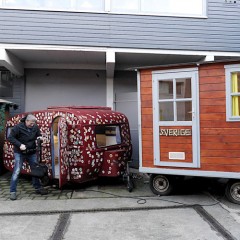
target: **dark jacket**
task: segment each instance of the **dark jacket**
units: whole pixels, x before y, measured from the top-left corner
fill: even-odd
[[[25,122],[25,118],[23,118],[20,123],[14,126],[11,131],[9,136],[8,137],[8,141],[12,143],[14,146],[14,152],[18,152],[19,153],[21,152],[20,148],[19,148],[21,144],[24,144],[28,150],[31,150],[36,149],[36,141],[37,137],[41,136],[41,133],[39,127],[36,125],[34,125],[31,129],[26,127]]]

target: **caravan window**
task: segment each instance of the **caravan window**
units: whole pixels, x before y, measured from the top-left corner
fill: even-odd
[[[229,66],[225,66],[226,83],[226,117],[227,121],[240,121],[240,65],[227,65]]]
[[[114,125],[100,125],[95,127],[96,140],[98,148],[99,147],[103,147],[120,144],[121,143],[120,126]]]

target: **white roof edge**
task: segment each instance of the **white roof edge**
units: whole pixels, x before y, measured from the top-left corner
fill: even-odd
[[[104,52],[108,52],[106,51],[111,50],[117,53],[136,53],[157,54],[162,54],[183,55],[194,55],[205,56],[209,55],[216,56],[221,56],[240,57],[240,52],[236,52],[216,51],[201,51],[183,50],[179,50],[153,49],[131,48],[117,48],[101,47],[97,47],[75,46],[65,46],[57,45],[59,46],[53,45],[39,45],[17,44],[0,44],[0,47],[3,48],[11,50],[11,49],[34,50],[49,50],[76,51],[87,51]]]

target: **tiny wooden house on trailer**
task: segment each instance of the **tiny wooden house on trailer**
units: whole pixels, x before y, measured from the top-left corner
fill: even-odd
[[[227,196],[232,202],[240,203],[240,63],[207,63],[193,66],[149,69],[145,69],[139,70],[138,78],[139,94],[139,99],[140,145],[140,172],[151,173],[150,182],[150,187],[154,193],[162,195],[170,194],[174,186],[174,181],[177,177],[184,176],[195,176],[225,178],[229,180],[225,191]]]
[[[131,159],[132,147],[128,120],[124,114],[113,111],[107,107],[72,106],[68,107],[50,107],[46,110],[31,112],[37,117],[37,122],[43,135],[42,154],[43,161],[48,167],[48,174],[50,178],[59,180],[59,188],[68,182],[76,182],[80,183],[95,179],[101,176],[114,177],[121,176],[126,173],[127,164]],[[13,146],[5,139],[4,150],[4,165],[8,170],[12,171],[14,166]],[[6,136],[8,135],[12,127],[18,123],[25,114],[19,114],[9,119],[6,124]],[[31,170],[27,162],[24,162],[22,173],[30,174]]]

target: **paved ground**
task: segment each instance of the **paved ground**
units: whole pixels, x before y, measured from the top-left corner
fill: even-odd
[[[230,203],[224,198],[223,182],[214,182],[208,179],[190,179],[185,181],[172,196],[157,196],[152,193],[149,188],[147,175],[134,172],[133,177],[135,187],[132,193],[127,192],[125,182],[118,180],[103,180],[82,185],[70,185],[62,190],[50,186],[48,196],[39,196],[33,193],[30,178],[21,178],[18,187],[18,201],[9,201],[9,189],[10,173],[0,176],[0,239],[5,240],[56,239],[85,239],[120,239],[135,240],[147,239],[208,240],[222,239],[233,240],[240,239],[240,205]]]
[[[99,197],[104,198],[114,197],[123,196],[130,196],[126,186],[126,182],[122,178],[118,179],[114,178],[110,179],[108,178],[104,178],[96,181],[83,184],[70,184],[66,186],[62,189],[57,188],[55,185],[47,186],[49,193],[48,195],[41,196],[34,193],[34,190],[31,184],[31,178],[22,176],[20,177],[17,189],[18,189],[17,196],[18,200],[24,200],[28,199],[35,200],[56,200],[63,199],[61,200],[70,199],[99,198]],[[137,190],[138,195],[147,196],[155,196],[150,190],[148,184],[148,176],[135,173],[134,172],[133,179],[137,184],[134,193]],[[0,177],[0,201],[9,201],[9,190],[11,174],[12,173],[8,172]]]

